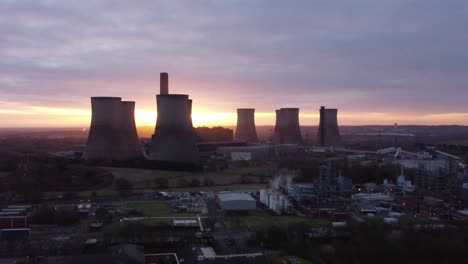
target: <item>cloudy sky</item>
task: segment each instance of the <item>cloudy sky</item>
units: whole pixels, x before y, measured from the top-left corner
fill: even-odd
[[[194,101],[194,125],[235,125],[235,108],[254,107],[257,113],[257,124],[274,124],[274,109],[285,107],[300,107],[302,125],[316,125],[318,108],[322,105],[339,109],[340,124],[468,124],[468,0],[444,0],[345,0],[341,1],[309,0],[284,1],[276,0],[201,0],[193,1],[155,0],[123,1],[85,0],[75,1],[55,0],[1,0],[0,5],[0,126],[88,126],[90,118],[90,96],[118,96],[137,102],[136,116],[138,125],[153,125],[155,118],[155,97],[159,84],[159,71],[170,72],[170,92],[175,93],[188,93]]]

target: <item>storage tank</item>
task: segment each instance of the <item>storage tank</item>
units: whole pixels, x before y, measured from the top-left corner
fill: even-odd
[[[234,139],[239,141],[254,142],[258,141],[255,124],[255,109],[249,108],[242,108],[237,110],[237,123],[235,135]]]
[[[318,145],[324,147],[341,147],[343,146],[339,130],[337,118],[338,109],[326,109],[323,105],[320,109],[320,121],[317,139]]]

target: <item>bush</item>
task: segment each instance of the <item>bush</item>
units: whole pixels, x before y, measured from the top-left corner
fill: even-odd
[[[190,187],[199,187],[201,183],[200,184],[200,180],[196,179],[192,179],[190,183]]]
[[[127,196],[131,194],[133,191],[134,187],[132,182],[123,178],[118,178],[115,182],[117,191],[119,192],[119,195],[123,196]]]
[[[204,178],[203,182],[204,186],[214,186],[214,181],[210,178]]]
[[[178,180],[178,187],[185,188],[183,187],[188,187],[189,185],[189,183],[186,179],[182,178]]]
[[[107,224],[108,224],[112,222],[112,214],[105,208],[101,207],[97,209],[95,213],[96,220],[97,220],[102,223]]]
[[[157,178],[154,180],[154,184],[155,188],[164,189],[164,188],[168,188],[169,186],[169,182],[168,178]]]

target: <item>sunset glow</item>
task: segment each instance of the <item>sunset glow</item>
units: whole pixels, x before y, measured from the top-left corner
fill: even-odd
[[[15,110],[6,108],[0,109],[0,120],[2,120],[2,127],[44,127],[46,123],[51,127],[85,127],[89,125],[91,116],[91,109],[45,107],[33,106],[16,106]],[[468,125],[468,114],[462,113],[415,114],[368,113],[362,112],[339,112],[339,123],[342,125],[392,125],[396,123],[403,125],[451,125],[455,124],[464,125]],[[235,126],[237,117],[236,112],[219,112],[207,110],[200,110],[195,108],[192,115],[193,122],[194,126]],[[136,109],[135,114],[135,119],[138,127],[155,126],[157,115],[156,111],[149,109]],[[275,121],[275,114],[273,110],[270,112],[256,112],[256,125],[274,125]],[[319,119],[318,113],[304,113],[300,112],[300,119],[301,125],[313,126],[318,125]]]
[[[236,125],[236,108],[255,108],[257,125],[274,125],[275,110],[284,107],[299,107],[301,125],[318,125],[318,107],[338,108],[340,125],[388,124],[468,125],[468,73],[466,42],[468,44],[466,7],[461,3],[432,2],[419,5],[404,1],[377,3],[367,0],[361,5],[302,1],[292,4],[287,1],[255,1],[248,4],[220,1],[197,3],[190,1],[184,3],[149,1],[140,4],[120,2],[111,5],[101,1],[90,1],[83,5],[53,1],[5,1],[0,4],[0,58],[0,127],[62,127],[87,126],[90,122],[90,96],[113,96],[136,102],[136,121],[138,126],[155,126],[155,96],[159,91],[159,72],[169,72],[169,93],[189,94],[193,101],[193,122],[195,126]]]

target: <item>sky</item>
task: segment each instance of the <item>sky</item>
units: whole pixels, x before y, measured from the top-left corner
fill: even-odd
[[[136,121],[138,126],[154,126],[156,118],[155,96],[159,88],[159,72],[169,72],[169,92],[188,94],[194,101],[193,117],[194,125],[236,125],[236,108],[256,108],[256,125],[274,125],[274,110],[285,107],[299,107],[301,125],[317,125],[320,105],[339,109],[339,123],[343,125],[390,124],[421,124],[430,125],[451,124],[468,125],[468,0],[344,0],[340,1],[312,0],[281,1],[277,0],[134,0],[1,0],[0,5],[0,127],[88,127],[91,117],[90,96],[116,96],[136,101]]]

